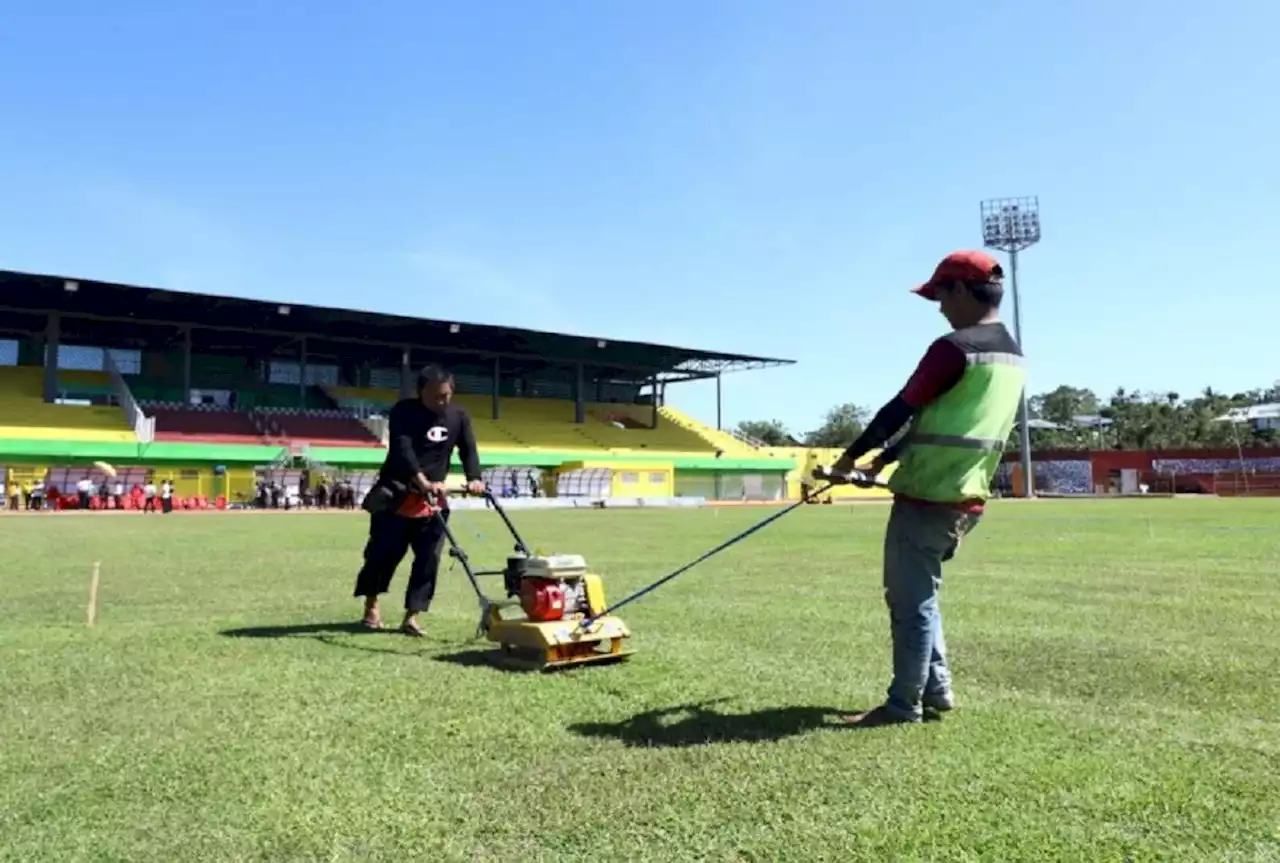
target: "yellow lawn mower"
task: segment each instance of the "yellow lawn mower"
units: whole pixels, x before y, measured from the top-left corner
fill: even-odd
[[[543,671],[583,664],[617,661],[634,654],[623,646],[632,633],[621,619],[608,613],[601,577],[589,571],[585,558],[577,554],[535,555],[530,551],[496,496],[486,492],[481,496],[499,514],[515,543],[503,569],[476,570],[447,522],[443,522],[451,556],[461,563],[481,605],[477,634],[499,645],[490,658],[495,664],[518,669]],[[507,599],[490,600],[479,585],[480,576],[501,576]],[[589,627],[581,624],[590,619]]]

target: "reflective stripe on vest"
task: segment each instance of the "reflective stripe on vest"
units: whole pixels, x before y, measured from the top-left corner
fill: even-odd
[[[997,469],[1016,415],[1017,403],[1024,390],[1026,361],[1018,352],[992,351],[966,352],[964,372],[955,386],[922,409],[907,429],[907,446],[900,459],[898,467],[889,478],[889,486],[896,494],[915,499],[945,502],[986,499],[990,493],[990,481]]]
[[[1006,365],[1018,367],[1025,367],[1025,358],[1017,354],[997,352],[976,352],[966,354],[966,364],[971,365]]]
[[[921,433],[912,435],[910,439],[912,443],[949,447],[1001,452],[1005,449],[1006,444],[1004,440],[953,435]],[[975,352],[966,354],[966,364],[970,366],[977,365],[1002,365],[1018,367],[1025,367],[1025,358],[1017,354],[1004,352]]]
[[[909,442],[931,445],[992,451],[1004,451],[1005,441],[986,438],[968,437],[953,435],[931,434],[926,433],[912,435]]]

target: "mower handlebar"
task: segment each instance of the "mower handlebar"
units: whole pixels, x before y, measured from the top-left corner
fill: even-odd
[[[459,488],[449,487],[444,488],[439,492],[442,503],[448,496],[469,497],[478,497],[487,500],[490,507],[499,515],[515,541],[514,550],[526,554],[531,553],[529,548],[510,519],[501,503],[499,497],[495,496],[491,488],[487,484],[483,492],[473,493],[464,486]]]
[[[491,492],[486,485],[485,491],[477,493],[473,493],[465,486],[456,487],[448,486],[446,487],[439,487],[430,493],[441,500],[450,497],[492,497]]]
[[[879,484],[874,476],[863,471],[855,469],[845,473],[835,472],[829,467],[820,465],[815,468],[812,474],[815,479],[823,480],[833,484],[850,484],[868,489]]]
[[[441,494],[445,496],[458,497],[490,497],[491,493],[488,488],[479,493],[474,493],[464,486],[456,488],[449,487],[442,490]]]

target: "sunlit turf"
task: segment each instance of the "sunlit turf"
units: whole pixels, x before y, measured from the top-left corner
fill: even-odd
[[[517,861],[1280,860],[1280,501],[1160,501],[997,503],[947,571],[943,603],[960,708],[938,723],[857,732],[838,726],[839,713],[877,704],[889,679],[889,643],[878,568],[886,506],[805,507],[623,610],[637,653],[628,663],[546,675],[514,674],[474,663],[477,604],[459,570],[445,573],[426,639],[351,631],[360,607],[350,596],[366,523],[361,514],[56,515],[0,517],[0,857],[7,860]],[[526,538],[542,550],[584,553],[616,601],[769,513],[756,510],[515,512]],[[453,523],[474,557],[500,562],[509,544],[492,514],[458,512]],[[103,567],[97,627],[84,626],[89,576],[95,560]],[[386,619],[396,621],[407,561],[387,598]]]

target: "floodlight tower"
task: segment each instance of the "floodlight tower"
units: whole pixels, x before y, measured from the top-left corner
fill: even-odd
[[[1019,253],[1040,241],[1041,231],[1038,197],[988,199],[981,202],[981,215],[984,247],[1003,250],[1009,255],[1011,292],[1013,301],[1014,333],[1019,345],[1023,344],[1020,322],[1020,311],[1017,262]],[[1031,498],[1034,493],[1029,427],[1029,416],[1027,395],[1024,387],[1019,410],[1021,462],[1024,483],[1024,497]]]

